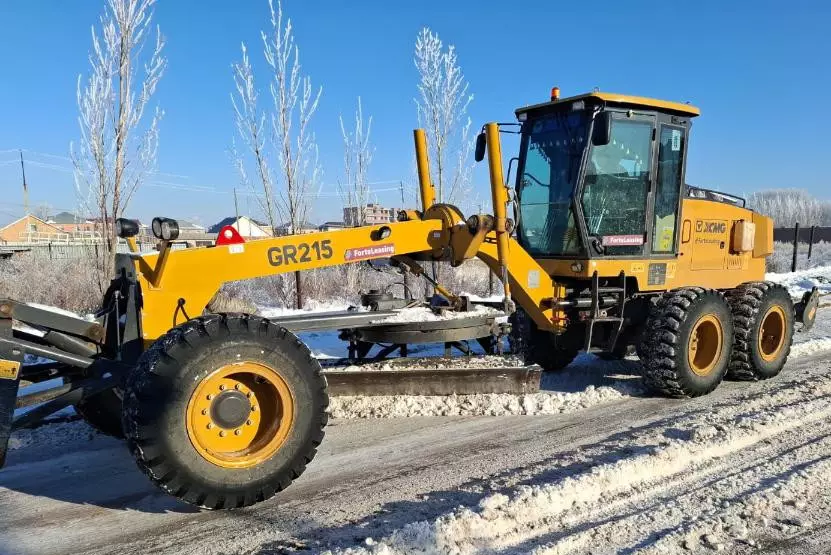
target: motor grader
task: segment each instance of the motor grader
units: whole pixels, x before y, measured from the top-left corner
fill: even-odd
[[[410,270],[422,262],[442,261],[457,266],[476,256],[503,280],[504,310],[511,315],[514,338],[531,360],[550,372],[565,367],[580,350],[621,357],[633,346],[642,361],[645,383],[660,393],[681,397],[707,394],[727,375],[752,381],[778,375],[788,357],[795,321],[810,327],[816,312],[816,291],[794,304],[784,287],[764,281],[765,259],[772,251],[772,220],[746,208],[741,198],[689,186],[684,182],[690,122],[700,111],[687,104],[599,92],[562,99],[555,88],[549,101],[516,110],[517,124],[485,124],[476,144],[476,161],[488,156],[493,213],[465,216],[454,206],[435,202],[424,131],[414,133],[422,207],[401,212],[397,222],[326,232],[244,241],[231,227],[222,230],[215,246],[172,250],[179,229],[175,221],[157,217],[152,231],[160,241],[158,254],[119,254],[115,277],[93,322],[11,300],[0,300],[0,456],[4,456],[10,430],[32,424],[68,404],[96,427],[123,435],[139,467],[162,490],[190,504],[213,509],[243,507],[271,497],[302,474],[324,436],[328,404],[327,381],[307,346],[281,323],[249,314],[209,314],[205,308],[224,282],[388,257]],[[35,382],[59,377],[65,381],[56,394],[30,411],[14,416],[20,380]],[[519,132],[520,141],[513,187],[505,182],[499,132]],[[134,221],[118,220],[119,235],[131,245],[138,228]],[[26,353],[54,361],[48,370],[23,364]]]

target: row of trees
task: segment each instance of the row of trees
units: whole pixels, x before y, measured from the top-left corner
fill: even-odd
[[[815,225],[820,226],[831,226],[831,201],[821,200],[814,197],[809,193],[803,190],[793,189],[776,189],[753,193],[748,198],[748,206],[772,218],[777,227],[791,227],[797,222],[803,227]]]
[[[102,285],[112,273],[117,241],[112,222],[124,213],[133,194],[149,173],[155,171],[159,123],[164,112],[148,108],[167,65],[163,52],[165,41],[157,26],[152,39],[152,10],[157,0],[107,0],[99,28],[92,27],[92,47],[86,79],[79,75],[77,91],[80,140],[71,146],[77,192],[87,213],[97,213],[105,223],[106,253],[101,267]],[[324,92],[303,71],[290,17],[285,17],[281,0],[269,0],[270,26],[260,34],[264,71],[257,75],[245,41],[241,45],[241,59],[233,65],[231,102],[236,128],[230,149],[232,161],[244,186],[255,194],[268,225],[288,224],[289,230],[301,228],[313,206],[314,195],[321,184],[322,170],[312,122]],[[471,188],[471,120],[466,112],[473,98],[453,46],[446,47],[437,34],[425,28],[416,37],[414,62],[418,75],[416,113],[419,125],[427,130],[436,196],[442,203],[463,200]],[[372,115],[365,117],[360,96],[352,125],[339,118],[344,150],[344,176],[337,186],[345,206],[364,206],[370,198],[369,169],[375,152],[371,142]],[[303,302],[300,274],[295,275],[297,306]],[[267,83],[268,100],[262,100],[259,83]]]

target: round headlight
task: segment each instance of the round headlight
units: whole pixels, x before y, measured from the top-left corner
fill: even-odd
[[[152,232],[155,237],[162,240],[162,218],[157,217],[153,218],[151,226]]]
[[[179,229],[178,224],[175,220],[169,219],[164,219],[161,223],[161,238],[166,241],[171,241],[176,239],[179,235]]]

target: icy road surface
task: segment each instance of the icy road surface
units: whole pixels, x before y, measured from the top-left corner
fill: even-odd
[[[337,553],[607,553],[644,550],[648,552],[750,552],[762,546],[766,551],[809,552],[825,541],[831,518],[831,364],[823,354],[794,358],[779,378],[761,383],[724,382],[712,395],[688,401],[629,395],[567,413],[539,416],[427,417],[333,420],[318,456],[299,480],[276,498],[251,508],[229,512],[199,512],[158,492],[137,469],[121,442],[95,434],[81,422],[54,424],[17,435],[6,467],[0,474],[0,552],[7,554],[82,553],[276,553],[331,550]],[[602,384],[608,367],[598,362],[588,373]]]

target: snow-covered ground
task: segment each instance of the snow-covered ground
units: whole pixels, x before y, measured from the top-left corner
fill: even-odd
[[[815,286],[819,289],[821,294],[831,294],[831,266],[822,266],[806,270],[802,270],[791,273],[770,273],[766,274],[766,280],[777,282],[787,287],[792,296],[796,299],[800,299],[804,292],[809,291]]]
[[[821,552],[831,539],[831,383],[831,310],[823,309],[810,333],[797,333],[788,366],[778,378],[759,383],[726,382],[710,395],[688,401],[648,396],[641,387],[637,360],[607,362],[585,354],[563,371],[544,375],[540,393],[529,395],[342,397],[333,399],[327,437],[305,475],[272,501],[231,513],[199,513],[160,493],[139,473],[122,443],[94,432],[81,421],[62,422],[13,434],[7,467],[0,474],[0,554],[111,553],[115,547],[124,555],[154,552],[178,554],[329,552],[336,554],[601,553],[756,552]],[[767,278],[784,283],[795,298],[814,285],[831,294],[831,266],[790,274],[771,274]],[[329,332],[303,335],[319,358],[343,358],[346,346]],[[421,346],[419,356],[439,355],[441,347]],[[498,361],[484,356],[466,362],[487,367]],[[328,311],[347,307],[328,305],[316,308]],[[439,357],[423,364],[447,365]],[[403,362],[379,363],[391,370]]]

